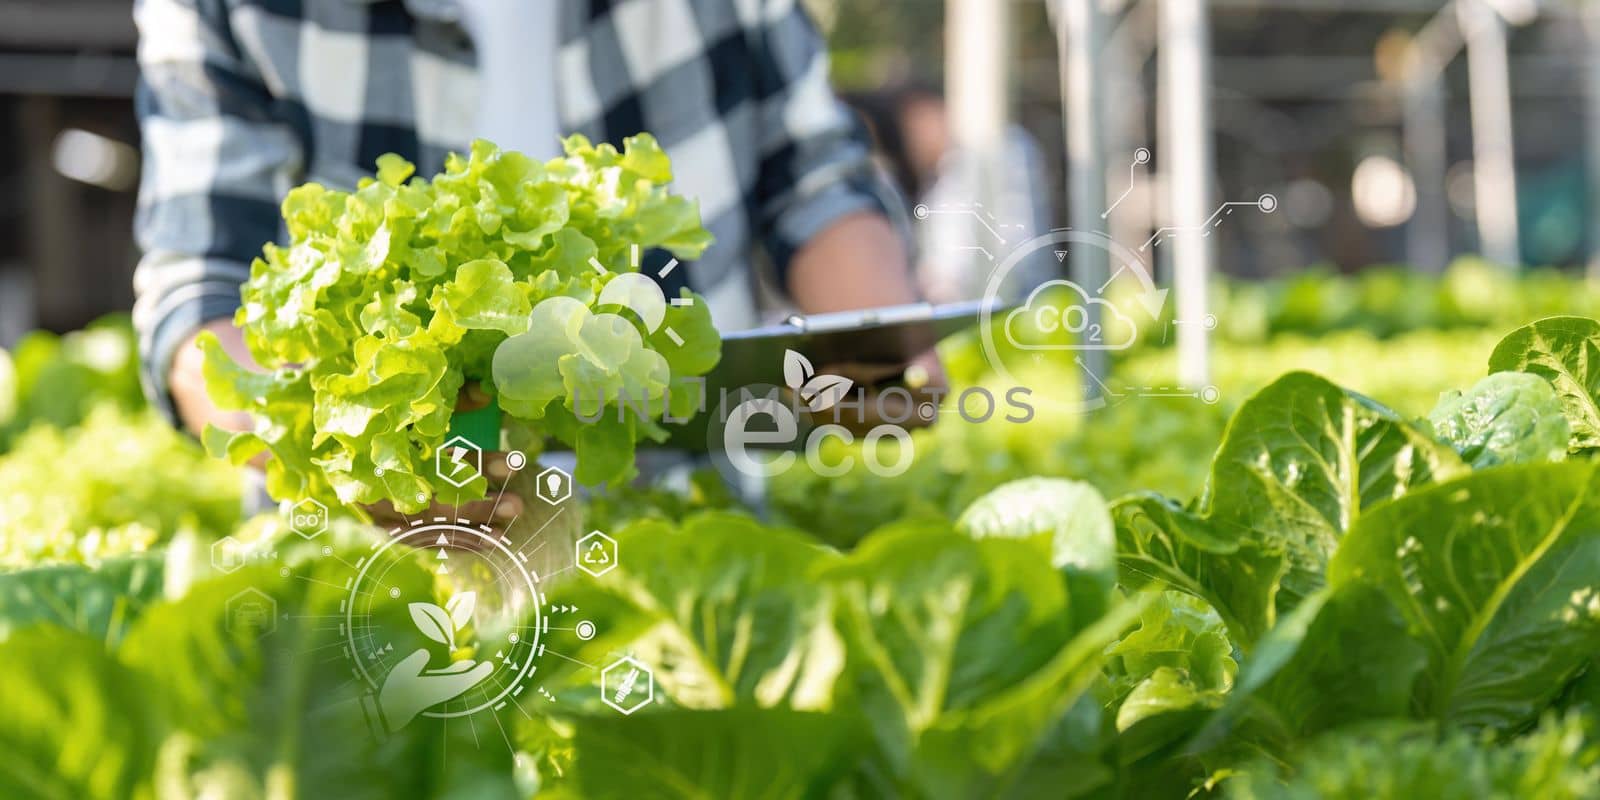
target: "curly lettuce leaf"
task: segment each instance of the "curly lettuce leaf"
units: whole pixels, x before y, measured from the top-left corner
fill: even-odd
[[[458,502],[483,496],[483,479],[459,488],[435,474],[434,457],[447,435],[458,394],[469,381],[496,386],[504,411],[529,426],[534,439],[553,438],[577,449],[579,479],[589,483],[617,482],[632,475],[634,445],[643,437],[660,437],[665,388],[671,381],[705,373],[717,362],[721,343],[701,302],[667,308],[661,326],[646,330],[596,304],[605,284],[637,268],[637,250],[661,246],[680,259],[695,259],[711,243],[694,201],[670,193],[671,163],[651,136],[626,139],[624,150],[572,136],[562,157],[543,163],[479,140],[432,179],[414,177],[414,166],[393,154],[379,158],[376,175],[348,193],[309,183],[290,192],[281,206],[290,242],[267,245],[254,263],[236,316],[253,359],[268,370],[260,374],[234,365],[216,343],[203,340],[208,390],[221,407],[248,411],[258,420],[252,431],[207,434],[208,447],[238,463],[269,450],[268,489],[275,498],[358,504],[389,500],[403,512],[419,511],[431,500]],[[634,400],[647,414],[619,413],[622,395]],[[559,321],[539,310],[548,302],[565,309]],[[583,308],[584,318],[570,325],[573,307]]]
[[[127,413],[109,403],[94,409],[80,425],[64,429],[38,424],[18,439],[14,450],[0,457],[0,567],[31,566],[60,561],[95,564],[104,559],[142,552],[165,542],[180,531],[195,530],[212,537],[231,530],[239,519],[242,482],[237,472],[213,460],[152,412]]]
[[[1238,668],[1221,618],[1200,599],[1179,591],[1167,590],[1143,607],[1138,626],[1106,649],[1109,704],[1116,708],[1118,729],[1124,729],[1153,714],[1200,705],[1211,705],[1231,689]]]

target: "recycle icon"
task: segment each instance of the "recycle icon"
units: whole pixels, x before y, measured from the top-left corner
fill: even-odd
[[[616,541],[602,532],[597,530],[591,532],[577,541],[574,555],[575,567],[597,578],[616,567],[618,558],[618,545]]]

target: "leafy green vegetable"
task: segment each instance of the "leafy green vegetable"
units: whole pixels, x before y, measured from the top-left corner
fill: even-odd
[[[828,708],[845,659],[833,620],[834,598],[811,577],[813,571],[839,557],[792,532],[767,528],[752,519],[732,514],[706,513],[689,517],[681,526],[654,519],[637,522],[613,534],[630,562],[652,565],[647,570],[618,569],[589,586],[570,587],[562,593],[563,602],[582,607],[601,633],[576,649],[578,659],[600,661],[615,652],[630,652],[658,667],[655,680],[676,705],[699,710],[749,706],[812,710]],[[552,674],[572,665],[549,665]],[[586,684],[594,677],[587,673],[577,678]]]
[[[1328,568],[1329,582],[1335,589],[1369,581],[1389,598],[1427,652],[1427,666],[1416,686],[1414,705],[1424,715],[1452,725],[1513,729],[1534,719],[1600,648],[1600,483],[1593,463],[1567,462],[1558,464],[1524,465],[1480,472],[1418,492],[1371,511],[1350,532]]]
[[[1103,648],[1118,636],[1139,607],[1127,604],[1084,627],[1073,610],[1073,599],[1084,594],[1076,585],[1094,578],[1056,574],[1031,542],[1000,539],[974,540],[946,531],[908,524],[876,532],[842,563],[822,574],[840,592],[853,685],[891,770],[923,796],[946,797],[1001,794],[1026,779],[1035,755],[1050,742],[1055,727],[1095,681]]]
[[[138,378],[136,338],[127,314],[113,314],[97,319],[84,329],[59,336],[45,331],[32,331],[19,341],[9,358],[0,353],[0,454],[24,432],[37,423],[64,429],[81,423],[94,409],[111,404],[129,412],[144,408],[145,402]]]
[[[1402,723],[1352,728],[1318,738],[1294,758],[1284,771],[1264,762],[1225,784],[1228,797],[1246,800],[1407,800],[1420,797],[1479,798],[1483,800],[1518,800],[1535,797],[1551,800],[1582,800],[1600,797],[1600,746],[1593,738],[1593,724],[1575,716],[1545,719],[1535,731],[1502,746],[1487,736],[1458,732],[1436,735],[1430,727]],[[1287,783],[1275,780],[1285,771]]]
[[[1248,648],[1272,625],[1279,607],[1290,607],[1323,584],[1323,567],[1345,533],[1369,506],[1403,495],[1412,488],[1466,470],[1456,453],[1381,405],[1308,373],[1289,373],[1247,401],[1234,416],[1215,458],[1205,494],[1190,509],[1154,494],[1135,494],[1114,503],[1120,557],[1129,581],[1158,580],[1205,598],[1223,617],[1236,644]]]
[[[1571,427],[1570,450],[1600,449],[1600,321],[1577,317],[1555,317],[1542,320],[1518,329],[1505,337],[1495,348],[1489,359],[1490,372],[1519,371],[1532,373],[1550,381],[1559,396]]]
[[[717,797],[774,799],[820,797],[848,781],[861,730],[836,716],[779,709],[733,709],[696,712],[674,711],[625,718],[599,716],[579,722],[574,743],[577,754],[571,794],[578,797],[644,797],[692,800]]]
[[[162,598],[162,561],[151,553],[105,560],[92,569],[80,564],[48,565],[0,573],[0,642],[22,627],[43,623],[73,630],[115,645],[129,625],[149,604]]]
[[[1103,497],[1088,484],[1059,479],[1033,478],[1006,483],[973,503],[956,521],[956,528],[976,538],[1012,538],[1036,541],[1052,565],[1066,573],[1074,588],[1082,591],[1073,597],[1074,609],[1086,621],[1099,617],[1109,605],[1115,588],[1115,538],[1111,518]]]
[[[1139,625],[1108,648],[1106,674],[1109,686],[1109,705],[1118,709],[1117,726],[1124,730],[1150,714],[1218,701],[1232,688],[1238,668],[1221,618],[1198,598],[1175,590],[1160,591],[1158,600],[1146,605],[1140,616]]]
[[[1500,330],[1471,329],[1459,331],[1418,330],[1383,338],[1362,330],[1337,331],[1315,336],[1294,334],[1278,335],[1264,341],[1218,342],[1214,350],[1212,382],[1219,388],[1219,402],[1212,413],[1226,411],[1284,374],[1313,367],[1316,374],[1347,389],[1377,399],[1406,417],[1422,416],[1432,409],[1443,391],[1468,386],[1483,376],[1483,356],[1500,340]],[[1114,376],[1130,385],[1172,385],[1180,371],[1175,348],[1154,348],[1130,352],[1115,368]],[[1149,408],[1155,404],[1142,399],[1123,404],[1133,410]],[[1191,409],[1190,417],[1206,417],[1202,409]],[[1193,399],[1182,399],[1174,405],[1194,405]]]
[[[713,785],[743,785],[749,778],[736,769],[719,779],[702,773],[713,766],[673,747],[627,771],[584,764],[586,746],[617,755],[651,749],[664,723],[704,734],[707,758],[754,757],[770,746],[763,724],[828,725],[828,734],[797,743],[797,760],[772,768],[808,788],[860,781],[869,795],[899,790],[946,797],[1021,786],[1060,764],[1064,719],[1097,678],[1102,650],[1130,623],[1140,604],[1131,603],[1082,623],[1074,622],[1073,601],[1098,579],[1053,570],[1035,542],[990,538],[975,540],[938,525],[905,524],[873,533],[856,552],[840,556],[799,536],[730,514],[701,514],[676,525],[660,520],[639,521],[615,534],[630,563],[591,584],[565,588],[560,601],[580,606],[601,632],[573,653],[580,660],[598,660],[625,651],[656,665],[657,703],[629,719],[645,721],[639,729],[620,723],[593,698],[594,675],[556,664],[544,679],[568,684],[560,696],[584,712],[562,720],[576,730],[578,795],[660,778],[669,794],[688,791],[689,775]],[[969,754],[973,742],[984,742],[976,760]],[[784,797],[788,785],[768,790]]]
[[[1548,464],[1565,446],[1555,424],[1559,378],[1502,371],[1445,403],[1429,428],[1309,374],[1290,374],[1249,400],[1222,433],[1226,404],[1126,404],[1086,421],[1041,415],[1030,425],[942,425],[917,434],[918,462],[899,480],[807,476],[779,488],[816,536],[704,507],[737,505],[704,479],[690,498],[609,486],[581,522],[615,535],[624,555],[610,574],[546,582],[552,606],[576,606],[597,631],[591,641],[552,625],[549,657],[538,663],[538,688],[514,708],[448,724],[422,717],[382,742],[367,729],[335,624],[350,566],[371,550],[373,531],[343,518],[309,542],[268,514],[235,528],[237,486],[216,494],[191,445],[144,429],[155,420],[106,407],[63,429],[37,422],[0,465],[0,540],[14,557],[0,573],[0,733],[0,796],[93,798],[488,797],[1185,797],[1596,797],[1600,759],[1590,718],[1600,703],[1600,465],[1582,456]],[[500,403],[526,415],[506,436],[581,431],[591,387],[641,386],[651,407],[668,402],[655,355],[675,380],[715,359],[715,348],[671,348],[598,297],[617,277],[544,297],[554,270],[583,274],[588,252],[564,225],[516,239],[547,241],[554,267],[526,280],[511,261],[486,253],[440,267],[438,284],[408,307],[360,306],[372,325],[475,325],[447,350],[445,373],[470,359],[494,373],[497,341],[512,341]],[[274,396],[268,417],[346,437],[361,429],[368,381],[417,388],[437,369],[436,353],[388,352],[369,344],[371,361],[309,382],[300,367],[256,375],[211,363],[221,394],[246,405]],[[1478,294],[1501,283],[1455,285],[1409,309],[1386,310],[1385,287],[1427,288],[1430,282],[1392,276],[1340,285],[1333,320],[1386,331],[1327,363],[1382,356],[1384,365],[1439,360],[1478,339],[1403,332],[1414,325],[1493,312]],[[601,704],[595,668],[627,652],[655,668],[654,701],[625,717]],[[1146,493],[1119,501],[1112,514],[1088,485],[1044,476],[1089,473],[1100,488],[1156,479],[1181,488],[1198,482],[1195,458],[1223,434],[1204,495],[1187,506]],[[222,575],[208,559],[211,540],[227,530],[274,561]],[[441,577],[407,562],[386,579],[432,599],[460,635]],[[400,605],[371,619],[376,637],[405,652],[425,637]],[[270,633],[237,624],[229,604],[249,590],[271,597],[278,615]],[[578,301],[566,323],[517,332],[550,296]],[[264,425],[244,439],[211,438],[242,455],[266,440],[293,446],[290,427]],[[406,435],[373,438],[373,464],[398,464]],[[1452,374],[1454,363],[1397,385],[1405,397]],[[1312,355],[1344,339],[1236,352]],[[594,443],[652,433],[638,423],[600,431]],[[314,397],[330,386],[351,394],[319,409]],[[700,318],[676,317],[675,331],[692,331]],[[987,379],[957,359],[961,380]],[[1379,353],[1430,340],[1419,353]],[[522,345],[549,358],[512,359]],[[113,544],[95,526],[129,536]]]
[[[639,482],[617,487],[603,487],[589,494],[585,522],[592,527],[608,531],[620,530],[630,523],[647,518],[680,521],[694,513],[711,510],[731,510],[739,505],[731,487],[711,467],[702,467],[690,473],[687,487],[673,485],[664,477],[640,486]]]
[[[1222,708],[1196,734],[1191,748],[1201,750],[1223,746],[1225,737],[1280,749],[1306,735],[1365,720],[1407,716],[1411,710],[1414,685],[1427,660],[1422,646],[1411,637],[1404,620],[1385,596],[1369,585],[1359,583],[1339,590],[1321,589],[1280,621],[1257,646]]]
[[[1188,738],[1211,711],[1227,701],[1239,668],[1220,617],[1199,598],[1169,589],[1158,593],[1141,614],[1138,627],[1107,648],[1102,701],[1114,726],[1117,757],[1133,779],[1158,783],[1182,776],[1192,768],[1175,751],[1176,745]]]
[[[1215,309],[1221,324],[1217,333],[1236,342],[1297,335],[1325,337],[1355,331],[1386,339],[1399,339],[1414,331],[1455,333],[1466,328],[1506,329],[1551,315],[1592,313],[1600,302],[1600,288],[1573,271],[1546,267],[1512,271],[1477,257],[1467,256],[1456,259],[1440,278],[1403,265],[1369,267],[1351,276],[1326,268],[1311,268],[1275,280],[1223,281],[1216,287]]]
[[[339,653],[344,634],[323,620],[337,613],[345,594],[340,584],[348,569],[329,559],[293,567],[285,577],[275,568],[253,567],[195,585],[182,600],[148,610],[120,646],[117,657],[143,679],[151,702],[176,721],[164,757],[172,759],[160,796],[212,796],[228,787],[247,787],[234,796],[291,796],[332,794],[344,797],[390,797],[404,794],[443,795],[453,786],[468,796],[512,798],[510,754],[497,736],[478,745],[468,731],[450,731],[441,720],[417,718],[382,742],[369,729],[358,701],[362,685],[351,679],[349,664]],[[269,631],[232,623],[235,598],[249,590],[271,598],[279,613]],[[374,640],[404,644],[415,631],[399,606],[390,615],[370,617]],[[432,584],[428,572],[417,566],[391,571],[385,579],[416,594]]]
[[[255,430],[236,434],[208,431],[208,448],[240,464],[266,449],[269,492],[281,499],[316,498],[328,503],[359,504],[388,500],[403,511],[420,510],[435,496],[448,503],[483,496],[483,479],[458,488],[436,475],[432,462],[447,433],[459,391],[469,380],[498,387],[505,410],[521,425],[576,448],[580,481],[621,481],[632,474],[632,448],[640,438],[664,436],[660,425],[621,412],[622,399],[647,404],[654,419],[663,415],[666,388],[674,380],[705,373],[716,362],[720,343],[703,303],[662,308],[662,320],[629,319],[610,310],[632,295],[607,288],[636,278],[638,248],[664,247],[680,258],[696,258],[710,243],[694,202],[669,194],[670,164],[652,137],[642,135],[627,140],[624,153],[574,136],[565,142],[566,155],[543,164],[479,141],[430,181],[411,177],[414,166],[393,155],[379,158],[377,176],[347,194],[310,183],[291,191],[282,206],[291,242],[286,248],[269,243],[254,264],[236,316],[255,361],[273,371],[257,375],[230,362],[215,340],[203,338],[208,391],[221,406],[248,410],[259,420]]]
[[[1476,469],[1503,463],[1524,463],[1562,460],[1566,454],[1570,428],[1558,398],[1548,382],[1537,376],[1520,372],[1497,372],[1481,380],[1465,393],[1453,391],[1444,395],[1429,417],[1434,433],[1452,446]]]
[[[195,530],[212,539],[232,529],[239,519],[241,478],[235,471],[205,456],[202,451],[150,411],[128,414],[109,404],[94,409],[81,425],[64,430],[45,425],[33,427],[18,440],[14,449],[0,460],[0,567],[28,566],[53,561],[95,562],[101,559],[145,551],[183,530]]]
[[[76,632],[44,626],[16,633],[0,645],[0,696],[5,697],[5,713],[0,714],[0,743],[7,755],[0,771],[0,795],[12,797],[108,800],[156,798],[148,777],[168,721],[162,710],[141,702],[145,691],[137,675],[108,655],[98,640]]]

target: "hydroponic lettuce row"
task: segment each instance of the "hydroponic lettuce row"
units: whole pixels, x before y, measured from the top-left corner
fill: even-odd
[[[267,488],[274,497],[354,504],[390,500],[403,511],[419,510],[432,497],[450,503],[483,496],[481,476],[460,489],[435,476],[434,453],[444,441],[462,386],[471,381],[498,395],[519,445],[535,449],[548,436],[576,449],[579,481],[592,484],[623,480],[633,474],[633,447],[640,439],[665,435],[658,424],[612,413],[580,423],[574,402],[647,401],[658,419],[670,383],[707,372],[719,357],[720,341],[703,303],[667,306],[665,324],[649,331],[618,314],[598,314],[600,290],[620,274],[636,270],[630,249],[662,247],[682,259],[696,258],[711,242],[693,201],[670,194],[671,163],[652,137],[642,135],[626,140],[623,152],[575,136],[565,141],[565,156],[541,163],[480,140],[431,180],[411,176],[414,166],[393,154],[379,158],[377,176],[348,193],[309,184],[293,189],[282,204],[290,244],[267,244],[242,291],[243,304],[235,318],[256,361],[271,371],[260,375],[233,364],[213,336],[202,338],[208,391],[219,406],[250,411],[258,423],[253,430],[237,434],[208,430],[207,447],[240,463],[267,450]],[[516,352],[495,354],[510,337]],[[679,390],[675,403],[696,397]]]
[[[180,531],[197,532],[211,539],[238,524],[242,481],[238,472],[211,458],[146,407],[138,386],[135,335],[125,314],[98,319],[86,329],[59,336],[39,330],[24,336],[11,356],[0,350],[0,570],[64,561],[94,564],[158,547]]]
[[[841,508],[799,530],[759,521],[706,487],[689,497],[610,492],[604,526],[627,556],[603,578],[550,585],[550,603],[580,608],[598,632],[590,641],[553,629],[550,645],[573,659],[542,662],[539,684],[552,695],[467,721],[420,718],[383,742],[367,731],[334,624],[349,568],[381,535],[345,519],[309,543],[269,516],[235,529],[218,517],[204,526],[278,554],[271,562],[219,575],[203,538],[185,533],[155,552],[0,568],[1,796],[96,798],[478,797],[1187,798],[1600,798],[1600,464],[1576,437],[1593,405],[1600,327],[1562,318],[1516,329],[1493,351],[1490,376],[1468,375],[1424,419],[1305,371],[1287,374],[1252,393],[1226,422],[1200,491],[1107,497],[1081,482],[1029,475],[1053,459],[1017,463],[1024,435],[972,426],[931,430],[961,447],[917,453],[968,471],[904,502],[906,513],[833,547],[820,543]],[[601,703],[591,665],[625,652],[655,666],[655,701],[626,718]],[[250,589],[272,597],[280,614],[270,635],[230,624],[232,599]],[[391,577],[408,594],[451,593],[424,553]],[[0,469],[43,486],[56,468],[32,445],[0,457]],[[1160,431],[1221,413],[1216,406],[1150,405]],[[96,415],[59,433],[116,437],[125,414]],[[1116,437],[1043,427],[1031,435],[1111,449]],[[378,641],[402,634],[412,623],[402,609],[369,620]],[[139,492],[130,504],[98,503],[106,524],[156,498]],[[163,527],[193,501],[174,492]]]

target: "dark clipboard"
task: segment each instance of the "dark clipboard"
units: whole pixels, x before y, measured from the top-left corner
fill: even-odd
[[[716,416],[723,391],[736,392],[742,387],[784,384],[783,368],[786,350],[798,351],[819,369],[840,363],[904,365],[946,337],[978,324],[985,309],[985,300],[933,305],[924,303],[790,317],[782,323],[723,334],[721,361],[705,378],[705,410],[686,423],[665,423],[670,438],[659,446],[696,452],[708,451],[707,429],[710,419]]]

